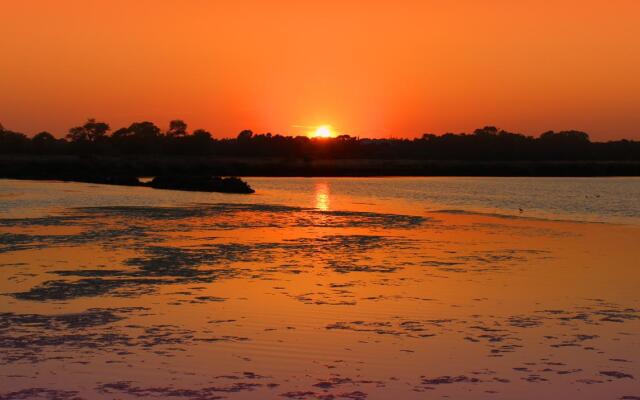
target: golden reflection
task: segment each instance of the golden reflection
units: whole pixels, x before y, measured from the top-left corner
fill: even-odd
[[[315,207],[320,210],[324,211],[328,211],[330,206],[330,201],[329,194],[330,196],[329,184],[326,182],[318,182],[315,186],[315,203],[316,203]]]
[[[528,397],[581,398],[577,380],[604,382],[591,385],[592,398],[621,398],[637,390],[636,373],[637,335],[623,335],[619,332],[640,332],[638,250],[639,227],[632,225],[588,224],[446,212],[423,213],[421,204],[401,199],[378,200],[374,210],[362,214],[361,198],[350,197],[341,189],[330,195],[333,180],[305,180],[304,199],[312,210],[298,208],[300,198],[274,197],[275,204],[290,204],[292,208],[253,205],[167,204],[160,208],[138,206],[113,208],[110,202],[96,209],[69,210],[61,217],[54,206],[43,216],[12,220],[1,217],[0,252],[0,293],[10,293],[12,301],[0,301],[0,399],[28,397],[32,389],[7,395],[14,387],[46,387],[54,371],[63,389],[76,390],[82,381],[111,398],[125,398],[119,394],[151,393],[165,399],[176,393],[193,393],[192,398],[210,398],[214,387],[257,398],[273,398],[272,382],[285,394],[341,385],[340,377],[359,376],[352,386],[376,398],[419,399],[433,386],[445,397],[481,398],[486,390],[495,391],[494,400],[521,398],[524,391],[537,384],[542,394]],[[379,384],[389,372],[391,359],[402,383]],[[154,364],[160,356],[165,363],[162,369],[146,371],[135,366]],[[103,365],[122,362],[105,383]],[[147,204],[157,203],[162,195],[145,191]],[[64,183],[49,190],[71,190],[81,184]],[[42,264],[55,265],[55,282]],[[83,362],[83,375],[67,365]],[[177,376],[188,376],[188,382],[171,381]],[[34,375],[24,386],[20,383],[27,374]],[[115,253],[104,243],[120,245]],[[585,350],[586,346],[596,347],[601,354]],[[337,378],[326,378],[329,366]],[[331,206],[345,212],[327,213]],[[137,278],[152,272],[152,280]],[[253,372],[238,374],[250,365]],[[53,197],[67,199],[55,191]]]

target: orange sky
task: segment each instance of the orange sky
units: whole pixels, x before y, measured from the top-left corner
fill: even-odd
[[[626,137],[640,139],[640,0],[577,1],[481,0],[436,1],[424,0],[217,0],[103,0],[0,0],[0,121],[6,128],[31,134],[46,129],[60,136],[89,116],[107,121],[115,128],[136,120],[152,120],[164,128],[172,118],[184,118],[192,128],[206,128],[217,137],[234,136],[242,129],[295,135],[307,133],[305,126],[329,124],[342,133],[373,137],[413,137],[425,132],[468,131],[487,124],[535,135],[545,130],[582,129],[598,140]]]

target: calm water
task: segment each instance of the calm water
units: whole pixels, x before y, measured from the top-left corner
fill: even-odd
[[[640,397],[640,247],[640,179],[472,178],[282,179],[249,178],[258,194],[246,196],[168,191],[83,184],[0,180],[0,399],[269,399],[413,399],[436,398],[477,399],[635,399]]]
[[[397,208],[400,202],[404,207],[435,211],[495,213],[509,215],[580,221],[640,224],[640,178],[486,178],[445,177],[441,178],[249,178],[249,182],[259,193],[252,197],[166,191],[153,191],[143,188],[116,188],[98,185],[53,183],[43,185],[37,182],[4,180],[0,186],[0,211],[9,217],[41,211],[47,213],[53,208],[111,205],[145,205],[150,200],[155,205],[175,205],[196,202],[230,202],[278,204],[306,207],[318,207],[317,200],[323,190],[342,208],[356,209],[389,204]]]

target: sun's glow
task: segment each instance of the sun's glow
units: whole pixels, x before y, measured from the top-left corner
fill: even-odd
[[[330,125],[322,125],[318,127],[310,134],[311,137],[320,138],[328,138],[335,137],[335,133]]]

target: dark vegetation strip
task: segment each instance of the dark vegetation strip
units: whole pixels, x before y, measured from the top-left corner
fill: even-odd
[[[380,176],[608,176],[640,176],[640,161],[472,161],[383,159],[377,160],[369,159],[315,160],[252,158],[239,159],[208,156],[141,156],[137,157],[119,156],[38,156],[32,155],[0,156],[0,178],[16,179],[57,180],[134,185],[139,185],[136,177],[147,176],[249,176],[310,177],[315,176],[337,177]]]
[[[138,122],[112,132],[107,123],[89,120],[84,124],[70,129],[64,138],[57,138],[49,132],[41,132],[32,137],[0,127],[0,177],[14,178],[78,180],[78,176],[87,175],[121,177],[176,174],[262,176],[386,176],[393,175],[416,176],[451,175],[484,176],[640,176],[640,141],[622,140],[603,142],[592,142],[586,133],[578,131],[546,132],[536,137],[485,127],[470,133],[436,135],[426,134],[416,139],[368,139],[342,135],[335,138],[323,139],[254,133],[248,130],[240,132],[235,139],[217,139],[205,130],[188,131],[185,122],[173,120],[165,132],[151,122]]]

